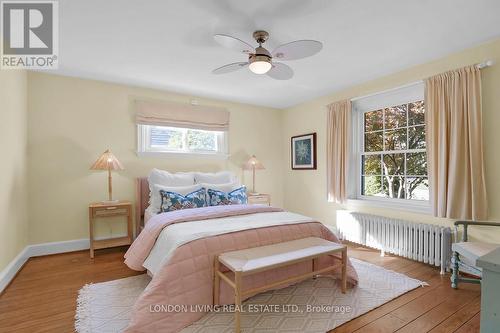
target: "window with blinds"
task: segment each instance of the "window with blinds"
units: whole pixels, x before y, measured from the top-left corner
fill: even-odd
[[[166,102],[137,101],[136,105],[137,109],[136,118],[138,133],[138,154],[178,154],[204,156],[227,157],[228,151],[229,112],[222,108]]]

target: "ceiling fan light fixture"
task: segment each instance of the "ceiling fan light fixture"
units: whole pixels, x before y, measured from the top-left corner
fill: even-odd
[[[288,80],[292,78],[294,74],[293,69],[281,61],[295,60],[305,58],[313,55],[319,52],[323,46],[321,42],[313,40],[298,40],[286,43],[279,46],[270,53],[263,45],[269,39],[269,33],[262,30],[258,30],[253,33],[253,37],[258,44],[254,51],[252,45],[238,38],[223,34],[218,34],[214,35],[214,39],[221,45],[235,50],[248,56],[248,61],[231,63],[212,70],[212,74],[223,74],[228,73],[247,67],[254,73],[259,75],[266,74],[270,77],[277,80]],[[272,61],[276,59],[279,61]]]
[[[263,55],[257,55],[250,57],[249,64],[249,68],[253,73],[258,74],[264,74],[268,72],[272,67],[271,61],[270,57]]]

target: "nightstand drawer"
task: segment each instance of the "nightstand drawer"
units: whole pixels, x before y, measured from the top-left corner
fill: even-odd
[[[270,195],[266,194],[260,194],[258,195],[248,195],[248,204],[263,204],[270,205]]]
[[[252,196],[251,199],[254,202],[264,201],[266,202],[268,201],[268,197],[266,196]]]
[[[99,217],[105,217],[119,215],[127,215],[129,211],[125,208],[120,207],[116,207],[112,206],[114,207],[109,207],[101,209],[95,210],[94,212],[94,216]]]

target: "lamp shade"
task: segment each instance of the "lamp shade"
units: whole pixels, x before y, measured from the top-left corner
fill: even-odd
[[[244,164],[243,169],[247,170],[251,170],[255,169],[256,170],[260,170],[265,169],[264,165],[257,159],[255,155],[251,155],[253,156]]]
[[[93,170],[123,170],[124,168],[122,164],[120,162],[112,153],[108,148],[102,155],[101,155],[91,167],[90,169]]]

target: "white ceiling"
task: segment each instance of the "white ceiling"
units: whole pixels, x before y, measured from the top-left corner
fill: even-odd
[[[60,0],[60,66],[56,73],[67,75],[163,89],[192,95],[281,108],[288,107],[331,92],[449,54],[500,36],[500,1],[496,0],[279,0],[152,0],[148,1],[112,0]],[[287,62],[295,70],[295,76],[289,81],[279,81],[252,73],[246,69],[223,75],[212,75],[211,70],[224,64],[246,60],[245,56],[219,46],[212,38],[213,33],[229,34],[252,43],[251,33],[257,29],[265,29],[271,34],[267,46],[271,50],[279,44],[299,39],[315,39],[323,42],[324,48],[320,53],[310,58]]]

